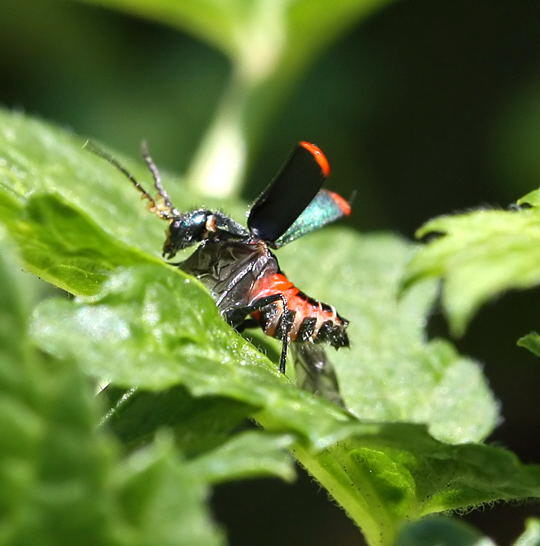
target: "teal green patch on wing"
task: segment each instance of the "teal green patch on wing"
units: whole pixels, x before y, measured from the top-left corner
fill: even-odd
[[[322,227],[350,213],[350,206],[348,202],[336,193],[323,189],[322,188],[308,206],[297,219],[293,224],[275,243],[275,247],[281,247],[304,235]]]

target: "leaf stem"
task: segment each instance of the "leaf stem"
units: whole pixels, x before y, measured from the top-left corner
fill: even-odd
[[[227,198],[235,196],[238,192],[245,175],[247,162],[248,150],[244,120],[244,116],[252,85],[243,77],[239,71],[233,71],[231,79],[218,107],[215,117],[207,131],[190,167],[187,178],[190,189],[201,195],[205,195],[220,198]]]
[[[331,447],[325,457],[325,452],[314,454],[300,446],[296,445],[292,451],[297,459],[320,484],[324,487],[362,531],[367,542],[371,546],[389,546],[394,544],[397,532],[397,523],[385,508],[385,504],[379,497],[371,485],[369,478],[360,476],[358,465],[354,465],[354,471],[346,461],[347,453],[337,446]],[[351,476],[354,472],[354,482]]]
[[[255,132],[260,133],[268,119],[268,114],[283,95],[283,89],[274,85],[276,77],[280,81],[279,72],[280,63],[283,59],[286,33],[285,11],[289,3],[283,0],[260,0],[247,5],[236,36],[235,53],[231,56],[232,71],[229,83],[222,98],[213,121],[209,127],[189,170],[187,178],[190,188],[200,194],[220,198],[229,198],[237,194],[245,177],[249,150],[253,148],[253,134],[248,138],[248,110],[252,126],[258,127]],[[259,102],[254,98],[260,90],[266,91],[265,100]]]

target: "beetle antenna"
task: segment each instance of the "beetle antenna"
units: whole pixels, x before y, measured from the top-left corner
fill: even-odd
[[[150,210],[163,219],[172,219],[173,216],[172,211],[166,211],[159,207],[155,200],[126,168],[111,155],[106,152],[91,141],[87,140],[82,147],[105,160],[111,164],[127,178],[141,195],[149,202]]]
[[[351,194],[348,200],[348,202],[351,206],[352,205],[356,198],[358,193],[356,189],[354,189]]]
[[[141,143],[141,153],[144,160],[153,177],[155,187],[158,193],[162,198],[170,214],[176,216],[180,213],[174,206],[168,193],[162,185],[160,171],[150,155],[147,142],[144,139]]]

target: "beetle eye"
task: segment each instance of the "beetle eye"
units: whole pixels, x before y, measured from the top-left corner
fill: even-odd
[[[203,227],[206,222],[207,214],[208,213],[200,211],[195,213],[189,218],[188,222],[194,226],[198,226]]]
[[[194,212],[183,215],[173,220],[169,227],[166,240],[163,249],[163,255],[169,259],[173,257],[178,251],[189,247],[201,241],[203,237],[206,227],[206,222],[209,211],[194,211]]]

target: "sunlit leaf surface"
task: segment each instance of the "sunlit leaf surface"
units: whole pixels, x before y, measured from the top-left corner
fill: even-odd
[[[518,340],[518,345],[527,349],[537,356],[540,356],[540,336],[537,332],[532,332],[524,336]]]
[[[32,348],[25,336],[25,310],[21,292],[23,287],[16,274],[16,257],[2,236],[0,240],[0,288],[2,304],[0,308],[0,417],[2,432],[0,443],[0,500],[2,516],[1,536],[4,543],[42,545],[72,543],[94,545],[119,544],[148,544],[152,536],[162,544],[217,544],[221,542],[207,518],[203,502],[206,493],[204,481],[175,463],[172,449],[151,450],[145,455],[144,466],[131,461],[120,470],[115,442],[95,429],[98,413],[93,395],[86,379],[73,364],[65,361],[43,360]],[[144,491],[135,486],[144,479]]]
[[[462,334],[473,315],[484,302],[507,290],[529,288],[540,284],[540,209],[536,206],[538,193],[534,192],[520,200],[521,204],[530,203],[530,207],[517,210],[480,210],[449,216],[444,216],[430,221],[417,232],[418,237],[423,237],[431,233],[440,234],[420,249],[409,265],[406,278],[407,285],[429,277],[443,278],[442,300],[452,328],[456,334]]]
[[[27,268],[78,296],[76,300],[50,299],[37,306],[32,323],[32,336],[41,349],[56,359],[76,362],[88,375],[112,382],[115,388],[132,389],[120,396],[104,420],[130,451],[152,440],[161,424],[169,426],[188,459],[180,471],[162,463],[176,473],[195,468],[210,481],[271,472],[290,479],[291,473],[278,452],[294,437],[293,453],[345,508],[373,544],[391,544],[403,522],[436,512],[474,506],[494,500],[540,496],[540,468],[522,465],[510,452],[479,444],[450,445],[435,440],[424,427],[405,422],[425,423],[437,438],[457,443],[482,439],[495,424],[498,412],[477,363],[459,356],[447,341],[426,339],[425,322],[434,294],[433,283],[424,281],[398,299],[399,280],[412,247],[393,235],[361,235],[335,228],[306,238],[280,253],[286,271],[310,294],[334,304],[351,322],[352,349],[330,354],[335,361],[346,402],[360,421],[332,404],[296,388],[292,381],[277,372],[276,365],[222,321],[209,294],[198,282],[158,259],[162,222],[145,211],[130,184],[99,159],[80,149],[81,140],[16,114],[3,113],[0,118],[0,219],[16,242]],[[229,431],[247,414],[278,436],[245,436],[228,440]],[[224,416],[216,421],[215,442],[206,431],[190,448],[189,422],[206,427],[218,411]],[[173,507],[172,486],[160,481],[168,494],[159,495]],[[163,451],[159,433],[157,443],[147,449],[159,459]],[[256,448],[259,440],[273,452],[264,457]],[[157,522],[158,513],[149,499],[150,522]],[[200,483],[193,496],[201,500],[206,489]],[[195,413],[206,405],[208,412],[197,421]],[[249,448],[255,457],[243,459],[242,451]],[[167,416],[176,399],[179,411]],[[137,175],[141,168],[128,161]],[[135,480],[144,490],[146,479]]]
[[[284,450],[291,442],[291,436],[253,432],[234,436],[216,449],[209,449],[185,462],[168,435],[160,434],[154,443],[122,459],[117,442],[97,426],[100,408],[87,380],[72,360],[43,359],[26,337],[26,322],[28,315],[27,280],[18,272],[17,257],[2,228],[0,232],[0,371],[0,477],[1,541],[6,544],[48,545],[73,543],[96,546],[145,544],[212,545],[222,544],[222,535],[210,520],[205,505],[208,492],[207,484],[246,477],[274,475],[290,480],[293,475],[291,463]]]
[[[496,424],[498,417],[497,407],[480,367],[471,359],[458,354],[452,344],[443,339],[427,339],[426,328],[429,311],[435,297],[436,285],[432,282],[423,282],[400,297],[399,286],[406,264],[413,251],[412,245],[393,235],[379,234],[363,236],[341,229],[333,228],[309,237],[284,249],[282,263],[285,270],[301,287],[312,295],[336,306],[339,312],[350,320],[351,350],[329,351],[330,357],[336,364],[343,395],[348,406],[361,419],[384,421],[409,421],[429,424],[431,433],[441,439],[452,442],[474,441],[486,437]]]

